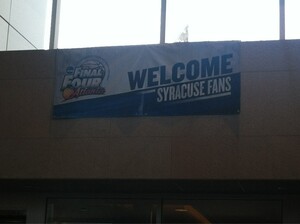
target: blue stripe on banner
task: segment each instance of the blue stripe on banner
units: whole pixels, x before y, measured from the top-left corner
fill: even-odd
[[[240,72],[232,74],[184,83],[162,86],[150,89],[137,91],[91,99],[74,102],[65,104],[55,105],[53,112],[54,118],[68,118],[91,117],[119,117],[142,116],[161,116],[196,115],[210,115],[233,114],[238,114],[240,110]]]

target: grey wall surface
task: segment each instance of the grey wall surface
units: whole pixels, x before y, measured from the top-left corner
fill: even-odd
[[[78,178],[113,179],[117,178],[126,179],[253,179],[300,179],[300,102],[300,40],[286,41],[241,42],[241,115],[223,116],[157,117],[127,118],[105,118],[58,120],[53,120],[51,116],[55,78],[55,51],[0,52],[0,123],[0,179]]]

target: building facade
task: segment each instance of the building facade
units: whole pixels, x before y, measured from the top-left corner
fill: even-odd
[[[1,76],[0,113],[0,177],[1,187],[0,216],[5,220],[13,219],[30,223],[97,223],[112,222],[185,223],[189,222],[202,223],[238,222],[243,223],[296,223],[300,221],[299,211],[300,147],[300,111],[299,40],[284,41],[241,42],[241,109],[238,115],[103,118],[61,119],[56,121],[52,116],[55,82],[56,50],[45,51],[1,52],[0,57]]]

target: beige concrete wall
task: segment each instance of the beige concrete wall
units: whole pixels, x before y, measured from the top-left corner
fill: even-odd
[[[0,178],[144,178],[167,179],[171,178],[208,179],[300,179],[300,102],[300,41],[294,41],[247,42],[241,44],[241,115],[223,116],[157,117],[127,118],[99,118],[64,120],[55,120],[51,119],[55,72],[55,51],[0,52],[0,123]]]

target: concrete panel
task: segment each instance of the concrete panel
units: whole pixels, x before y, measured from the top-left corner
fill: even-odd
[[[290,73],[290,93],[289,98],[291,103],[292,113],[292,121],[290,125],[290,132],[288,132],[292,135],[298,135],[299,137],[300,129],[300,100],[299,102],[300,96],[300,87],[299,89],[300,83],[300,68],[298,71],[294,71]],[[299,60],[300,62],[300,57]]]
[[[48,139],[37,139],[15,138],[8,138],[0,140],[0,150],[1,154],[0,161],[1,166],[0,173],[0,177],[9,179],[18,178],[24,179],[29,178],[46,178],[55,174],[55,169],[57,169],[57,164],[60,158],[59,153],[57,149],[53,147],[52,141]]]
[[[238,134],[238,125],[239,119],[237,114],[232,116],[193,116],[179,117],[175,120],[172,126],[172,136],[189,137],[210,136],[227,136],[233,135],[233,136]]]
[[[41,51],[35,50],[37,51],[25,51],[5,52],[1,52],[0,57],[0,64],[1,70],[7,73],[1,73],[0,80],[9,79],[33,79],[40,78],[38,79],[49,78],[55,78],[55,51]]]
[[[110,178],[151,178],[155,179],[164,178],[170,178],[171,155],[170,140],[167,138],[150,137],[130,138],[111,138],[111,141],[109,150],[110,156]]]
[[[0,150],[1,154],[0,161],[1,166],[0,173],[0,178],[19,178],[23,179],[32,178],[93,178],[109,178],[108,171],[108,141],[104,139],[82,139],[78,138],[68,139],[57,138],[51,139],[37,139],[19,138],[17,139],[1,139],[0,144]]]
[[[138,117],[134,118],[111,118],[111,136],[115,137],[130,136],[172,136],[172,128],[176,123],[177,118],[171,117]]]
[[[111,136],[179,136],[219,136],[238,135],[239,121],[239,115],[234,115],[232,116],[185,116],[163,117],[134,118],[115,118],[111,119]]]
[[[241,95],[240,134],[245,136],[250,135],[287,135],[296,132],[291,128],[294,120],[292,105],[292,100],[290,97],[290,93],[291,85],[289,72],[260,72],[256,73],[242,73]]]
[[[0,137],[44,137],[49,136],[51,106],[51,103],[53,88],[52,80],[1,80],[0,85],[1,92],[0,101],[1,106],[0,115],[1,124],[0,129]]]
[[[240,139],[238,157],[238,162],[239,178],[244,179],[300,179],[300,166],[299,168],[300,158],[299,152],[300,146],[300,140],[299,136],[272,136],[268,137],[264,136],[265,137],[244,137]]]
[[[241,42],[241,72],[266,71],[280,71],[289,69],[289,60],[286,56],[287,47],[284,45],[284,41],[265,41],[261,42]]]
[[[198,138],[172,138],[172,178],[201,179],[234,179],[237,175],[237,145],[238,140],[234,137],[203,137],[199,136]]]
[[[300,41],[298,40],[286,40],[284,43],[287,49],[287,51],[285,55],[287,61],[288,59],[289,63],[289,69],[292,70],[296,70],[300,71],[300,62],[299,64],[300,58],[299,50],[300,48]]]
[[[85,137],[89,138],[94,137],[109,137],[111,124],[110,119],[106,118],[97,118],[93,119],[82,119],[52,120],[51,122],[50,135],[54,137],[62,137],[66,138],[71,137],[78,137],[80,138]]]
[[[268,150],[271,154],[271,158],[273,161],[273,169],[274,179],[300,179],[300,152],[299,154],[300,146],[300,135],[297,136],[278,136],[270,137],[269,142],[269,146]]]
[[[240,179],[269,179],[273,178],[272,153],[273,152],[269,149],[269,145],[267,141],[267,137],[243,137],[239,139],[239,147],[237,155],[237,173],[238,173],[237,177]]]
[[[110,154],[109,147],[109,140],[104,138],[54,138],[54,149],[58,152],[59,158],[58,167],[52,172],[51,176],[57,178],[95,178],[104,179],[110,177],[109,172],[109,158]]]

